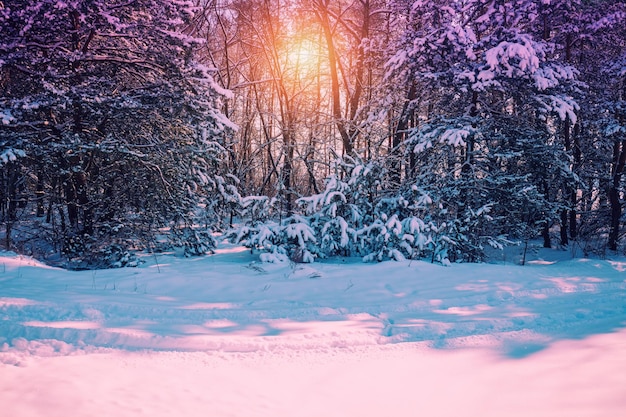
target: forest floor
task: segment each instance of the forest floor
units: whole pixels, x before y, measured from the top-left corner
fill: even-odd
[[[213,416],[324,417],[411,416],[626,416],[626,259],[573,259],[567,251],[535,250],[526,266],[519,266],[515,253],[497,263],[437,265],[421,261],[362,263],[357,260],[335,259],[312,264],[262,263],[246,249],[223,244],[214,255],[198,258],[183,258],[171,253],[145,257],[138,268],[72,272],[50,267],[13,253],[0,253],[0,401],[3,415],[14,417],[52,416]]]

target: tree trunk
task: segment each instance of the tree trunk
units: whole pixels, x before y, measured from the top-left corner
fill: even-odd
[[[352,140],[348,132],[344,118],[342,117],[339,85],[337,56],[334,44],[331,26],[327,8],[329,0],[316,2],[318,15],[322,26],[326,41],[328,53],[328,59],[331,78],[332,106],[333,115],[336,127],[340,134],[345,154],[353,155],[353,145]]]
[[[620,231],[620,222],[622,214],[622,204],[620,198],[620,185],[624,168],[626,161],[626,140],[615,141],[613,150],[614,162],[612,176],[612,180],[610,184],[609,193],[610,213],[611,213],[608,245],[609,249],[615,251],[617,249]]]
[[[561,212],[560,221],[560,229],[561,243],[564,247],[569,244],[569,239],[570,233],[574,237],[575,232],[571,232],[570,211],[565,207]],[[569,155],[572,149],[570,132],[571,124],[569,117],[566,116],[563,128],[564,142],[565,150]],[[567,203],[572,204],[572,194],[574,197],[574,205],[576,200],[575,192],[570,185],[564,183],[562,190],[563,194],[563,198]],[[574,214],[574,231],[576,228],[575,212]],[[570,208],[573,210],[574,206]]]
[[[566,209],[562,209],[560,213],[560,241],[561,245],[566,246],[569,244],[568,229],[568,210]]]
[[[392,163],[390,178],[392,184],[399,185],[401,180],[401,172],[402,168],[399,148],[403,141],[405,140],[407,131],[412,115],[414,109],[412,103],[416,96],[416,85],[412,82],[402,109],[392,137],[391,149],[390,149],[392,160],[391,165]]]
[[[10,251],[12,239],[12,231],[14,224],[17,219],[17,193],[19,176],[18,175],[19,167],[16,167],[14,163],[10,162],[6,164],[5,175],[5,188],[4,192],[6,200],[6,209],[4,218],[5,224],[5,249]]]
[[[551,248],[551,244],[550,229],[549,223],[546,222],[543,227],[542,229],[543,247],[546,248]]]
[[[552,219],[546,216],[544,224],[542,228],[543,248],[552,248],[551,242],[550,229]],[[544,178],[542,182],[544,193],[549,202],[550,196],[549,190],[550,191],[547,180]]]
[[[44,189],[44,168],[40,165],[37,172],[37,187],[35,192],[36,196],[36,217],[43,217],[45,213],[44,202],[44,198],[45,194]]]
[[[350,99],[350,111],[349,120],[351,124],[349,131],[349,137],[352,144],[356,142],[358,131],[356,123],[356,116],[360,103],[360,99],[363,91],[365,60],[365,49],[362,43],[363,40],[369,38],[370,15],[370,0],[365,0],[362,2],[363,6],[363,20],[362,22],[359,43],[359,47],[356,65],[356,76],[354,90]]]

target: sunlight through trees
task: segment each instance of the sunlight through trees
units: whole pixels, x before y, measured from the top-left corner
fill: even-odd
[[[439,261],[484,260],[486,247],[540,239],[545,246],[561,245],[583,253],[623,250],[626,152],[625,117],[626,7],[622,1],[342,0],[222,0],[52,3],[13,1],[0,2],[0,174],[4,247],[58,259],[113,247],[138,249],[159,246],[163,230],[174,232],[169,244],[200,254],[210,250],[211,235],[262,218],[276,223],[276,229],[251,229],[233,236],[248,236],[254,247],[311,258],[342,254],[377,258],[424,257]],[[251,238],[267,231],[272,239]]]

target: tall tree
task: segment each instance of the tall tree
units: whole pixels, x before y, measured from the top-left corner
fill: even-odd
[[[575,122],[578,105],[573,99],[571,86],[576,73],[573,68],[551,58],[549,44],[533,36],[530,28],[536,15],[536,3],[525,1],[503,2],[427,2],[417,1],[410,4],[407,28],[398,53],[390,62],[391,74],[403,80],[408,92],[417,87],[421,95],[410,94],[421,120],[408,141],[409,151],[419,154],[417,173],[420,184],[430,190],[445,206],[444,214],[461,222],[472,221],[475,214],[489,208],[489,226],[485,224],[472,231],[474,237],[508,232],[517,237],[551,221],[555,207],[546,190],[545,182],[554,177],[566,183],[573,180],[567,156],[556,143],[550,128],[554,123],[568,119]],[[510,225],[525,226],[516,229]]]

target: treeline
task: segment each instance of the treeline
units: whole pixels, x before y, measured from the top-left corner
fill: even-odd
[[[207,253],[215,243],[211,233],[223,230],[234,240],[265,251],[267,259],[290,258],[303,262],[326,256],[362,256],[367,260],[425,258],[441,262],[483,260],[485,247],[542,238],[544,246],[574,245],[585,253],[623,250],[624,166],[626,162],[626,5],[617,0],[508,0],[425,1],[393,0],[310,0],[90,1],[60,2],[40,0],[0,2],[0,195],[5,247],[51,260],[62,258],[74,267],[132,264],[130,249],[158,250],[183,246],[188,254]]]

